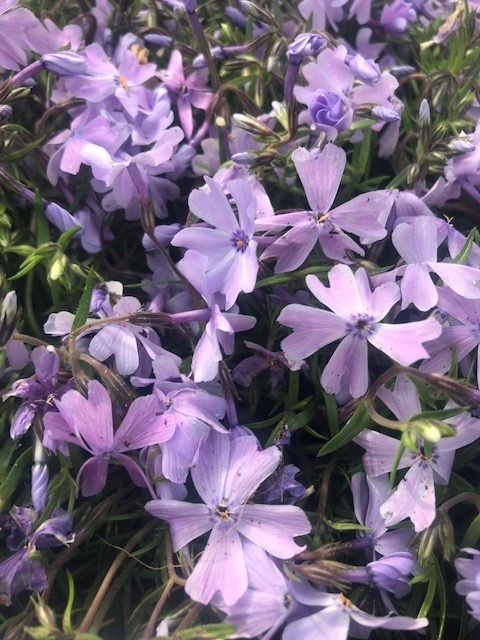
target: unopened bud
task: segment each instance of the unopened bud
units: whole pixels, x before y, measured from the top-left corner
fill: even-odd
[[[15,291],[10,291],[4,297],[1,305],[0,318],[0,346],[5,346],[13,334],[17,320],[17,297]]]
[[[145,42],[154,46],[164,48],[171,47],[173,42],[171,37],[165,35],[154,33],[149,33],[142,36]]]
[[[367,84],[375,84],[380,80],[381,72],[378,64],[374,62],[374,60],[365,58],[359,54],[357,54],[350,59],[348,65],[358,79]]]
[[[51,73],[63,77],[75,76],[85,74],[87,71],[87,65],[84,57],[74,52],[69,51],[66,51],[54,54],[47,54],[42,56],[41,60],[45,69]]]
[[[244,114],[234,114],[233,118],[238,126],[243,129],[253,134],[260,135],[275,135],[271,128],[269,127],[252,116]]]
[[[423,99],[420,104],[419,109],[419,121],[420,125],[429,125],[431,119],[429,102],[425,99]]]
[[[386,107],[380,106],[374,106],[371,111],[371,115],[378,121],[390,123],[400,121],[400,115],[394,110]]]
[[[14,111],[10,105],[7,105],[3,104],[5,105],[0,105],[0,123],[5,121],[9,119]]]
[[[454,436],[456,433],[455,429],[449,425],[441,421],[432,419],[421,419],[421,418],[408,423],[410,432],[415,435],[415,437],[434,444],[438,442],[443,436]]]
[[[287,59],[290,64],[299,65],[307,56],[317,56],[326,47],[327,43],[326,39],[321,35],[313,33],[303,33],[296,36],[292,43],[288,46],[286,54]]]
[[[50,280],[55,281],[59,279],[63,274],[68,265],[68,259],[66,255],[62,252],[59,251],[55,253],[49,269],[48,276]]]
[[[476,147],[466,138],[458,138],[451,141],[448,145],[450,150],[457,154],[469,153],[470,152],[475,151]]]

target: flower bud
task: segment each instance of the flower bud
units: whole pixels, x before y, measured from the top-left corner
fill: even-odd
[[[358,79],[367,84],[376,84],[380,79],[381,75],[381,71],[378,65],[374,60],[365,58],[359,54],[357,54],[350,59],[348,63],[350,68]]]
[[[15,291],[10,291],[4,297],[1,305],[0,316],[0,346],[5,346],[5,345],[11,337],[14,331],[17,320],[17,297]]]
[[[451,141],[448,145],[450,150],[457,154],[469,153],[470,152],[475,151],[476,147],[466,138],[458,138]]]
[[[45,69],[51,73],[63,77],[75,76],[87,73],[87,65],[84,57],[74,52],[69,51],[65,51],[54,54],[47,54],[42,56],[41,60]]]
[[[289,45],[286,53],[287,59],[290,64],[299,65],[302,60],[309,56],[316,56],[326,47],[327,41],[323,36],[313,33],[304,33],[296,36],[294,40]]]
[[[376,120],[389,123],[396,122],[400,120],[400,116],[395,110],[385,107],[376,105],[371,109],[371,114]]]
[[[0,105],[0,123],[5,121],[9,119],[14,111],[10,105]]]
[[[157,47],[163,47],[161,48],[171,47],[173,42],[171,37],[165,35],[154,33],[148,33],[143,36],[143,40],[147,43]]]
[[[429,125],[431,119],[429,102],[425,99],[423,99],[420,104],[419,109],[419,121],[420,125]]]

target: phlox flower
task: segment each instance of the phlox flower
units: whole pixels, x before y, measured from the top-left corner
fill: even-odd
[[[304,588],[296,594],[296,598],[301,604],[309,606],[322,607],[318,612],[288,624],[282,635],[282,640],[337,640],[346,640],[349,633],[353,636],[363,638],[368,637],[370,630],[382,628],[393,630],[415,630],[423,628],[429,624],[427,618],[420,618],[416,619],[405,616],[387,616],[379,617],[366,613],[356,606],[341,593],[323,593],[310,589]]]
[[[214,95],[207,85],[208,75],[208,69],[203,69],[197,70],[186,77],[183,68],[182,56],[179,50],[174,50],[171,55],[167,70],[158,72],[158,76],[167,88],[177,106],[179,119],[187,140],[190,141],[193,131],[193,121],[192,106],[206,111]]]
[[[17,70],[28,62],[26,52],[31,50],[29,35],[39,27],[40,23],[33,13],[27,9],[18,5],[18,0],[0,0],[0,31],[2,35],[0,43],[0,67],[11,70]]]
[[[178,268],[187,279],[197,290],[208,304],[209,309],[200,311],[206,311],[207,322],[202,335],[198,341],[193,354],[192,363],[193,378],[195,382],[206,382],[214,379],[218,372],[218,364],[222,359],[222,351],[228,355],[233,353],[235,332],[251,329],[256,323],[255,317],[238,314],[237,306],[229,307],[228,313],[220,310],[226,305],[221,303],[226,299],[223,295],[212,293],[209,287],[214,286],[209,278],[208,271],[209,258],[197,251],[188,250],[183,258],[178,264]]]
[[[446,287],[439,289],[437,307],[440,312],[447,315],[450,325],[444,327],[442,333],[438,338],[427,345],[431,358],[423,362],[420,368],[421,370],[443,374],[449,370],[454,352],[457,361],[462,361],[467,355],[476,349],[477,357],[477,381],[480,381],[480,300],[468,300]]]
[[[457,558],[455,561],[455,568],[463,578],[458,582],[455,589],[458,594],[466,597],[466,601],[470,608],[469,614],[477,620],[480,620],[480,551],[473,548],[465,548],[460,551],[470,554],[472,558]]]
[[[384,520],[380,513],[380,508],[390,495],[388,475],[374,476],[369,476],[362,472],[358,472],[352,476],[351,481],[352,492],[355,516],[360,524],[369,527],[369,531],[358,531],[357,536],[361,539],[369,542],[369,546],[366,550],[370,560],[375,559],[378,554],[383,556],[403,551],[407,546],[408,541],[411,536],[411,529],[405,528],[388,531]]]
[[[407,263],[405,267],[401,267],[394,273],[402,273],[402,279],[400,284],[402,295],[402,310],[412,303],[421,311],[426,311],[435,306],[438,300],[438,292],[430,276],[431,270],[440,277],[446,285],[461,296],[471,299],[480,298],[480,270],[467,265],[439,262],[437,258],[437,225],[434,217],[426,216],[420,216],[406,222],[402,222],[396,226],[392,234],[392,242],[400,255]]]
[[[385,237],[387,233],[384,227],[378,221],[379,216],[385,217],[391,206],[392,195],[388,192],[380,191],[363,194],[331,210],[331,208],[341,182],[346,162],[346,154],[342,149],[332,144],[327,144],[321,153],[311,152],[304,148],[297,148],[291,156],[303,186],[311,210],[261,217],[254,223],[258,230],[282,229],[288,226],[293,227],[278,239],[263,252],[262,259],[278,257],[274,273],[280,273],[296,269],[303,263],[318,242],[327,257],[344,262],[351,262],[346,251],[351,251],[363,256],[365,251],[343,231],[347,231],[359,236],[364,244],[369,244]]]
[[[113,426],[112,404],[108,391],[97,381],[93,380],[88,383],[88,398],[84,398],[77,390],[70,390],[63,396],[61,401],[54,401],[58,412],[50,412],[45,415],[44,422],[45,427],[43,445],[54,451],[60,449],[67,455],[67,443],[75,444],[88,452],[91,456],[82,466],[77,475],[77,482],[81,487],[83,496],[95,495],[100,492],[106,483],[109,459],[114,458],[124,465],[133,481],[142,486],[148,485],[144,473],[135,461],[124,453],[164,442],[172,436],[174,427],[157,417],[157,401],[152,395],[135,399],[115,432]]]
[[[456,450],[473,442],[480,437],[480,421],[466,414],[461,414],[448,419],[449,425],[456,427],[456,434],[442,439],[431,447],[431,451],[428,455],[421,445],[416,452],[405,451],[399,460],[398,469],[408,468],[407,472],[394,491],[380,507],[380,514],[384,518],[386,526],[394,525],[407,518],[411,520],[417,532],[422,531],[432,524],[436,514],[435,484],[448,485]],[[398,439],[366,429],[353,440],[365,449],[363,460],[366,473],[374,477],[386,474],[390,471],[400,443]],[[404,376],[398,376],[393,390],[382,389],[378,395],[399,420],[405,421],[413,415],[421,413],[421,407],[414,384]]]
[[[57,381],[60,365],[59,357],[53,347],[40,346],[32,350],[31,357],[35,370],[35,374],[29,378],[17,380],[12,386],[11,390],[3,394],[2,398],[17,397],[24,399],[23,403],[15,413],[12,420],[10,431],[11,438],[15,439],[25,434],[30,427],[37,412],[42,413],[49,408],[49,404],[53,397],[67,390],[67,386],[60,388]]]
[[[112,61],[100,45],[96,43],[88,45],[83,51],[87,65],[87,74],[69,78],[65,78],[64,83],[68,95],[86,99],[91,102],[100,102],[111,96],[115,96],[125,110],[132,118],[138,114],[138,102],[135,91],[156,74],[156,65],[152,63],[143,64],[131,48],[138,39],[132,34],[126,34],[121,38]],[[60,95],[54,95],[55,99],[59,99]]]
[[[219,594],[227,606],[233,605],[246,592],[248,585],[248,547],[243,546],[245,539],[276,557],[287,559],[304,549],[294,542],[294,537],[308,533],[311,527],[306,516],[300,508],[288,505],[251,504],[250,499],[258,487],[280,464],[281,454],[277,447],[270,447],[262,451],[258,449],[258,442],[255,436],[238,434],[222,434],[212,430],[199,447],[196,462],[191,471],[192,480],[203,503],[194,503],[172,500],[153,500],[147,503],[145,508],[151,514],[168,522],[170,526],[174,550],[177,551],[202,534],[211,531],[207,545],[187,580],[185,590],[192,599],[206,604]]]
[[[9,532],[7,539],[7,546],[10,551],[16,550],[15,554],[0,563],[0,604],[6,606],[11,605],[11,597],[24,590],[35,591],[42,591],[48,587],[48,578],[44,565],[33,557],[37,550],[70,544],[74,539],[72,532],[72,514],[67,513],[60,509],[54,510],[50,517],[37,526],[38,512],[30,507],[20,507],[14,506],[7,515],[0,517],[0,529],[4,532]]]
[[[380,322],[400,297],[399,287],[391,282],[384,283],[372,291],[366,271],[360,267],[355,274],[347,265],[335,265],[329,272],[330,289],[326,287],[313,275],[307,276],[306,281],[308,287],[315,297],[332,311],[323,310],[299,304],[287,305],[278,317],[279,323],[292,328],[294,332],[282,341],[281,346],[289,362],[297,362],[311,355],[324,346],[339,339],[343,339],[322,373],[321,382],[325,390],[330,393],[339,393],[343,379],[348,383],[349,391],[354,398],[364,394],[368,387],[368,359],[367,344],[371,344],[400,364],[407,366],[429,355],[423,346],[424,342],[440,335],[442,326],[432,317],[421,321],[395,325]]]
[[[225,308],[229,309],[235,302],[241,291],[248,293],[254,290],[258,269],[258,261],[256,253],[257,243],[253,238],[254,230],[254,221],[257,209],[256,201],[250,193],[248,183],[243,180],[234,180],[227,183],[227,187],[235,202],[238,212],[238,220],[221,186],[213,179],[205,177],[208,190],[196,189],[189,196],[189,207],[193,214],[214,228],[207,228],[196,225],[181,230],[172,240],[172,245],[196,250],[208,258],[206,273],[209,293],[219,292],[225,294]]]
[[[349,128],[354,118],[354,108],[362,104],[373,104],[392,109],[391,99],[398,85],[396,78],[387,72],[383,72],[375,84],[355,84],[355,73],[346,62],[348,53],[345,46],[341,45],[334,50],[326,49],[319,54],[315,62],[309,63],[303,67],[302,73],[308,83],[307,87],[296,86],[294,92],[297,99],[308,107],[308,114],[304,116],[307,121],[311,122],[313,127],[324,132],[329,140],[334,140],[338,133]],[[378,130],[384,125],[380,123],[373,125],[373,130]]]

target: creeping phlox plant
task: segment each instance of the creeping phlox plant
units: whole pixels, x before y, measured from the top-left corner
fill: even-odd
[[[82,0],[78,3],[0,0],[0,637],[5,640],[173,640],[249,638],[268,640],[345,640],[349,638],[475,640],[480,634],[480,238],[480,4],[472,0],[210,0]]]

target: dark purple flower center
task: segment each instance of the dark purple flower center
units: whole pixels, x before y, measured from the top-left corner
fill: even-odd
[[[244,253],[248,246],[249,242],[249,238],[245,232],[241,229],[239,229],[233,233],[230,240],[231,240],[232,245],[235,249],[237,251]]]
[[[353,316],[351,320],[347,325],[347,333],[353,333],[356,337],[363,338],[367,338],[373,334],[375,330],[377,324],[372,316],[365,314],[360,314],[356,316]]]

